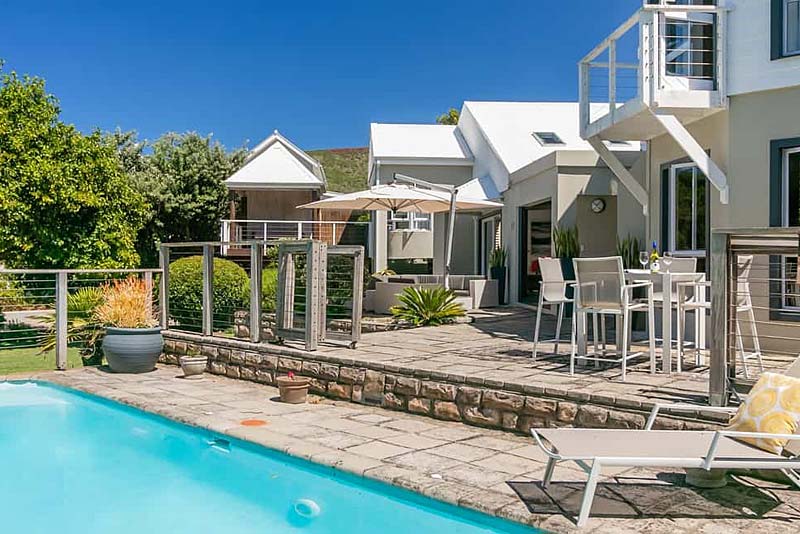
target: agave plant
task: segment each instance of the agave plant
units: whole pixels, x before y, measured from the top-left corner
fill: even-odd
[[[95,316],[95,311],[105,299],[101,287],[84,287],[67,296],[67,341],[69,345],[80,345],[80,352],[84,365],[96,365],[102,363],[102,353],[100,349],[101,340],[104,330]],[[55,349],[56,342],[55,325],[55,317],[50,316],[43,318],[49,325],[48,334],[41,348],[41,354]]]
[[[466,314],[465,310],[461,304],[455,302],[455,295],[453,291],[445,288],[420,288],[411,286],[405,289],[398,297],[401,305],[392,307],[391,311],[395,319],[410,323],[416,326],[435,326],[452,322]]]
[[[578,231],[577,227],[565,228],[560,228],[557,226],[553,228],[553,243],[555,256],[559,258],[575,258],[580,256],[580,244]]]
[[[507,260],[507,252],[505,247],[497,247],[490,252],[489,259],[489,264],[491,268],[502,268],[506,266]]]
[[[617,239],[616,254],[622,258],[623,264],[626,269],[637,267],[639,251],[643,250],[642,246],[638,238],[634,236],[629,235],[622,240]]]

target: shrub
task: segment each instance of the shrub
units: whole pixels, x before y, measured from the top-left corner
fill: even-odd
[[[200,329],[202,325],[202,256],[192,256],[173,261],[169,267],[169,304],[170,316],[182,326],[191,329]],[[215,258],[213,262],[213,304],[214,310],[213,319],[215,323],[230,324],[235,311],[249,307],[249,278],[245,270],[233,262],[225,259]]]
[[[124,328],[140,328],[151,327],[156,324],[153,312],[151,291],[145,281],[134,277],[130,277],[123,280],[117,280],[103,286],[103,301],[96,307],[95,314],[97,319],[102,325]]]
[[[262,274],[262,312],[275,312],[278,287],[278,267],[268,267],[263,269]]]
[[[455,295],[453,291],[442,287],[430,289],[411,286],[405,289],[398,297],[402,305],[393,307],[391,311],[395,319],[405,321],[417,326],[435,326],[452,322],[457,318],[465,315],[465,311],[462,305],[455,302]]]

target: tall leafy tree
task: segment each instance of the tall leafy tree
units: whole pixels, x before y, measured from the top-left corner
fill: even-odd
[[[28,76],[19,77],[14,72],[0,76],[0,222],[0,262],[10,267],[43,268],[114,268],[135,266],[140,262],[135,248],[136,238],[144,216],[143,199],[130,184],[113,149],[106,144],[99,133],[85,135],[59,120],[60,109],[56,97],[47,93],[43,79]]]
[[[439,115],[436,119],[437,124],[444,125],[457,125],[459,120],[460,115],[460,111],[455,108],[450,108],[446,113]]]
[[[167,133],[152,143],[138,142],[135,132],[117,132],[107,135],[107,141],[116,147],[119,159],[125,169],[134,188],[146,198],[148,208],[145,223],[138,237],[137,247],[145,265],[155,265],[158,260],[158,245],[162,242],[217,240],[219,236],[219,225],[228,208],[228,193],[223,181],[240,167],[245,157],[245,151],[241,149],[228,153],[220,143],[213,141],[211,136],[202,136],[193,132],[183,134]]]

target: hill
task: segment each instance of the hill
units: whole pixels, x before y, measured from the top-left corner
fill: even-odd
[[[368,164],[368,148],[345,148],[318,150],[311,150],[306,152],[322,164],[327,178],[329,191],[344,193],[362,190],[367,188]]]

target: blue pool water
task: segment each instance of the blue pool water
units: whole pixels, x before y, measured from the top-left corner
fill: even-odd
[[[234,439],[214,444],[217,436],[99,398],[38,382],[0,383],[0,533],[106,534],[257,533],[445,533],[473,534],[490,532],[529,533],[533,530],[456,507],[444,505],[391,486],[355,477]]]

